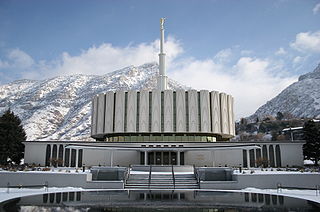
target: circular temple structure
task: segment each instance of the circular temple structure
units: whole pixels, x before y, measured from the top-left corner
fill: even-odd
[[[97,95],[93,98],[92,109],[92,121],[91,136],[99,141],[120,142],[205,142],[226,141],[235,135],[234,117],[233,108],[233,97],[224,93],[220,93],[216,91],[211,91],[203,90],[199,91],[193,90],[163,90],[156,89],[151,91],[144,90],[140,91],[111,91]]]

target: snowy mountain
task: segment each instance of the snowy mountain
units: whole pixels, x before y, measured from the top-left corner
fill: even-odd
[[[301,76],[300,76],[298,81],[292,84],[285,89],[277,96],[259,108],[259,109],[249,118],[253,120],[257,117],[261,118],[265,117],[269,115],[276,116],[277,112],[288,113],[292,114],[295,117],[316,118],[320,118],[320,63],[314,71]]]
[[[91,101],[93,96],[97,94],[112,90],[127,90],[131,89],[136,90],[156,88],[156,78],[158,74],[158,65],[155,63],[149,63],[136,67],[132,66],[106,74],[102,76],[88,75],[79,75],[63,76],[45,80],[20,80],[4,85],[0,85],[0,115],[10,107],[21,119],[26,132],[28,140],[92,140],[90,137],[91,113]],[[187,89],[187,87],[182,85],[175,81],[169,79],[168,84],[170,89],[179,89],[177,88]]]

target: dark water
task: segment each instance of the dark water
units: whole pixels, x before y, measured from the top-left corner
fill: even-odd
[[[91,211],[134,212],[174,211],[175,212],[185,211],[189,212],[218,212],[223,211],[227,212],[258,211],[320,211],[320,205],[314,202],[293,198],[273,195],[250,193],[219,192],[197,191],[118,191],[92,191],[90,192],[70,192],[54,193],[18,198],[0,204],[0,211],[10,212],[21,211]]]

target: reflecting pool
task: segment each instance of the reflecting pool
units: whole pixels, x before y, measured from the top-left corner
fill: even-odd
[[[215,212],[226,211],[230,212],[247,211],[320,211],[320,204],[310,201],[294,198],[275,195],[250,193],[203,191],[127,191],[100,191],[70,192],[50,193],[19,198],[14,199],[0,204],[0,211],[6,211],[10,212],[17,211],[92,211],[135,212],[170,211],[178,212],[182,211],[193,212]]]

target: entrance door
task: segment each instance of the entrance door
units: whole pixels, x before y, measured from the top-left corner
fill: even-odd
[[[178,156],[177,152],[169,151],[156,151],[154,152],[148,152],[148,165],[177,165],[178,160],[177,157]],[[180,165],[184,165],[184,155],[182,151],[180,154]],[[141,161],[141,165],[144,165],[144,158],[144,154],[140,154],[140,157],[143,157],[140,161]]]

